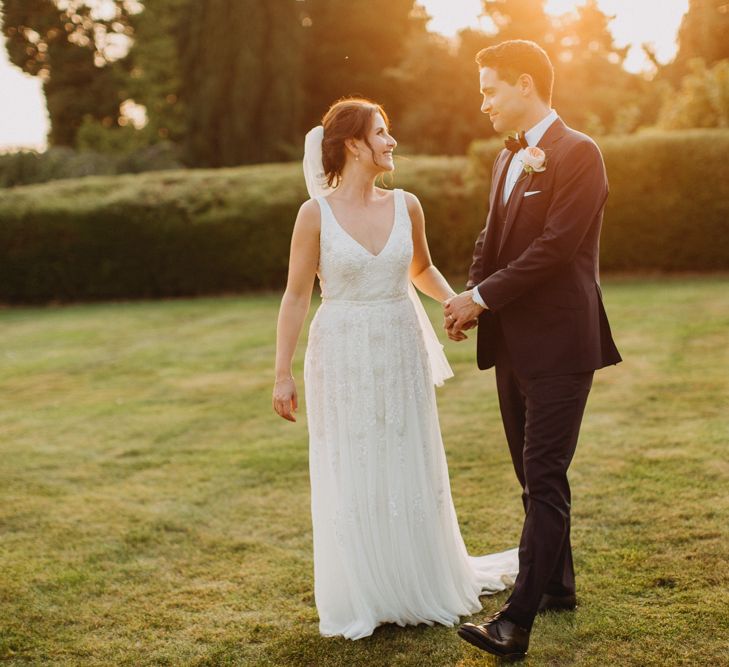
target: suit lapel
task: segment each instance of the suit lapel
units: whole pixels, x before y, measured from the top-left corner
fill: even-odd
[[[514,186],[507,205],[506,219],[503,232],[501,236],[497,257],[501,252],[505,244],[505,242],[513,226],[524,198],[524,194],[528,189],[534,177],[534,172],[527,174],[525,171],[519,178]],[[552,147],[564,136],[566,127],[563,121],[558,118],[547,130],[537,145],[540,148],[546,153],[547,159],[547,168],[549,168],[550,155]]]
[[[508,235],[512,228],[522,202],[524,192],[526,192],[533,178],[533,173],[522,172],[522,173],[514,186],[507,204],[506,219],[503,231],[501,236],[500,243],[497,255],[501,253]]]
[[[502,193],[505,177],[514,154],[509,151],[505,153],[503,151],[501,156],[506,155],[506,158],[502,157],[494,175],[494,187],[491,188],[489,214],[487,222],[490,222],[491,214],[494,209],[494,204],[497,200],[496,196]]]
[[[490,194],[489,211],[487,218],[487,235],[484,243],[483,252],[488,253],[495,259],[498,253],[495,247],[496,240],[495,236],[497,231],[494,222],[495,213],[499,200],[498,198],[502,196],[505,179],[508,168],[515,154],[509,151],[505,151],[499,156],[500,162],[497,166],[494,176]]]

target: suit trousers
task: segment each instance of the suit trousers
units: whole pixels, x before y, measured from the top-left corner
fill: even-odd
[[[503,424],[516,475],[521,485],[525,517],[519,548],[519,573],[509,600],[506,616],[519,625],[531,629],[542,594],[564,595],[575,594],[575,581],[570,536],[571,495],[567,472],[575,451],[581,422],[595,371],[535,378],[523,378],[514,371],[500,326],[497,326],[495,369],[498,395]]]

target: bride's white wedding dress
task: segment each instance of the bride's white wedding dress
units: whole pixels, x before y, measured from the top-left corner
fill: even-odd
[[[411,224],[403,192],[395,189],[395,221],[388,242],[377,256],[367,251],[338,224],[325,197],[317,197],[321,211],[319,275],[323,300],[311,324],[305,360],[305,392],[309,431],[316,602],[322,635],[358,639],[369,635],[381,623],[453,625],[460,617],[480,610],[479,594],[500,592],[513,583],[518,569],[517,549],[476,558],[468,556],[457,524],[439,425],[434,387],[422,334],[412,302],[408,298],[408,270],[413,253]]]

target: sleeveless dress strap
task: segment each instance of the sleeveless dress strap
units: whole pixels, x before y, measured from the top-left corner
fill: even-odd
[[[321,195],[314,198],[317,202],[319,206],[322,220],[322,222],[325,215],[328,210],[328,203],[323,195]]]
[[[400,216],[405,217],[403,214],[406,209],[406,204],[404,196],[404,192],[401,188],[397,188],[393,190],[394,194],[395,216],[395,221],[397,224],[397,221]]]
[[[330,219],[333,215],[332,210],[324,195],[320,195],[314,198],[319,205],[320,211],[320,239],[322,238],[326,230],[328,230],[330,226]]]

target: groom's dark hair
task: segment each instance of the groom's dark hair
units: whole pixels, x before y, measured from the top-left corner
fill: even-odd
[[[530,40],[509,40],[483,49],[476,54],[476,61],[480,68],[487,67],[497,71],[499,78],[514,86],[521,74],[528,74],[532,77],[538,94],[547,104],[551,104],[554,75],[554,69],[549,57],[542,47]]]

